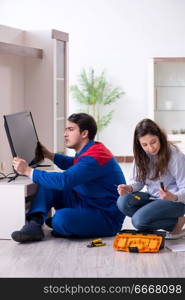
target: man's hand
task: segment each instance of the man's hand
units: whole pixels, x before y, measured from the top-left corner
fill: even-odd
[[[51,160],[52,162],[54,159],[54,153],[53,153],[50,151],[43,145],[39,142],[40,146],[42,150],[42,152],[45,158],[47,158]]]
[[[21,175],[29,176],[31,174],[32,168],[29,167],[26,161],[18,157],[14,157],[13,162],[12,164],[17,173]]]
[[[161,187],[160,189],[160,199],[164,200],[173,201],[177,201],[178,197],[174,194],[169,191],[165,188],[164,187],[164,191]]]
[[[132,186],[123,184],[119,184],[117,189],[120,196],[122,196],[128,193],[132,193],[133,191]]]

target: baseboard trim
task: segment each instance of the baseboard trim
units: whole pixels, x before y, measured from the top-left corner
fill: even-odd
[[[133,162],[134,157],[132,156],[114,156],[117,161],[117,162],[122,163],[124,162],[127,163]]]

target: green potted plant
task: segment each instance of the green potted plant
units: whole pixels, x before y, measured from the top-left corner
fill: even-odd
[[[112,88],[110,83],[106,80],[105,71],[101,72],[101,74],[96,76],[94,69],[90,68],[87,72],[84,68],[79,76],[79,85],[72,85],[70,89],[72,96],[81,104],[80,111],[82,112],[86,112],[92,115],[95,119],[97,123],[98,130],[97,134],[97,138],[99,138],[99,132],[109,124],[112,118],[114,110],[107,110],[107,114],[102,112],[105,111],[105,107],[114,103],[124,94],[123,90],[119,87]]]

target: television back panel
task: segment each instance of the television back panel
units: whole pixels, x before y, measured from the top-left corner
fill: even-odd
[[[12,153],[13,156],[17,156],[26,160],[29,165],[31,165],[36,162],[35,161],[35,153],[38,143],[38,138],[31,113],[32,112],[26,111],[22,112],[21,112],[4,116],[5,126],[6,131],[8,139]]]

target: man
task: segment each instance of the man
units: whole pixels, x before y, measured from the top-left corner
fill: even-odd
[[[70,157],[65,155],[52,153],[43,146],[44,156],[54,161],[57,166],[66,171],[62,172],[47,172],[30,168],[26,162],[22,158],[15,157],[13,161],[13,165],[15,169],[19,174],[28,176],[40,186],[33,201],[27,217],[27,222],[20,231],[16,231],[12,233],[12,237],[16,242],[41,241],[44,237],[42,226],[45,221],[47,225],[53,228],[52,234],[55,236],[72,237],[70,236],[81,237],[114,236],[120,230],[125,216],[117,209],[116,202],[118,195],[116,185],[126,182],[120,167],[111,153],[102,143],[94,141],[97,130],[96,123],[92,116],[84,113],[77,114],[72,114],[68,119],[64,135],[65,143],[68,148],[74,149],[76,153],[75,157]],[[52,218],[47,219],[48,212],[54,206],[55,212]]]

